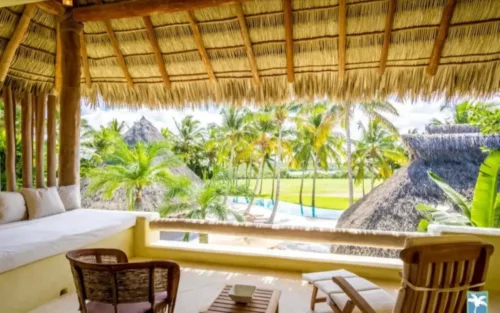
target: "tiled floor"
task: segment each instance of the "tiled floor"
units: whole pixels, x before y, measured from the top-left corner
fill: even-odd
[[[252,271],[237,269],[223,269],[215,267],[202,267],[189,264],[181,264],[182,268],[180,288],[175,313],[195,313],[205,310],[226,284],[238,283],[255,285],[265,288],[272,288],[282,290],[282,295],[280,301],[280,312],[289,313],[310,313],[309,303],[311,295],[311,287],[300,279],[300,274],[281,273],[261,271]],[[68,294],[29,313],[78,313],[78,304],[75,294]],[[491,308],[489,312],[500,312],[500,296],[489,295],[495,308]],[[376,282],[395,296],[398,286],[392,283]],[[333,311],[325,304],[318,304],[315,313],[330,313]]]

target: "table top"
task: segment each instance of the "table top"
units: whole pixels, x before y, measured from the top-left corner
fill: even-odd
[[[257,288],[251,301],[247,304],[236,303],[230,298],[228,294],[232,287],[232,285],[226,285],[219,295],[210,306],[208,310],[202,313],[232,313],[236,312],[253,313],[273,313],[277,312],[281,291],[277,290],[265,289]]]

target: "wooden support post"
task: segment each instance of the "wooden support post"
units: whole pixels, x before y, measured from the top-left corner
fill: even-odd
[[[14,57],[15,53],[21,42],[28,28],[30,22],[34,14],[36,8],[35,4],[27,4],[14,32],[11,37],[1,56],[0,61],[0,82],[4,81],[6,77],[12,61]]]
[[[259,87],[260,83],[260,78],[256,61],[252,45],[250,38],[246,21],[243,9],[241,3],[235,4],[236,13],[239,23],[241,30],[242,36],[246,50],[250,68],[253,76],[254,84]]]
[[[284,12],[285,35],[286,37],[286,48],[287,68],[288,82],[293,84],[294,80],[294,54],[293,31],[293,21],[292,4],[292,0],[283,0]]]
[[[83,25],[77,22],[68,14],[62,18],[60,24],[62,48],[62,74],[63,84],[60,96],[60,127],[59,134],[60,138],[59,143],[59,186],[65,186],[79,184],[79,165],[80,111],[80,99],[81,59],[80,32],[82,31]]]
[[[56,158],[56,122],[57,100],[57,96],[52,94],[48,96],[47,115],[47,186],[52,187],[57,185],[56,176],[57,161]]]
[[[32,159],[33,158],[32,151],[33,146],[32,133],[33,130],[32,125],[32,119],[33,115],[32,110],[32,95],[26,91],[22,100],[21,123],[21,130],[22,156],[22,186],[25,188],[33,188],[33,179],[32,168],[33,170]]]
[[[346,40],[347,42],[346,33],[346,27],[347,13],[346,0],[339,0],[339,5],[338,10],[339,14],[338,19],[338,29],[339,33],[338,42],[338,74],[339,80],[343,80],[345,72],[346,56]]]
[[[383,75],[385,71],[388,55],[391,37],[394,19],[395,12],[396,10],[397,0],[390,0],[389,3],[386,20],[383,45],[379,67],[379,75]]]
[[[171,85],[170,80],[168,74],[166,70],[166,66],[160,48],[156,33],[153,26],[151,18],[148,16],[144,16],[143,18],[152,48],[155,56],[156,62],[163,80],[165,88],[170,89]]]
[[[44,155],[45,133],[45,125],[46,103],[47,95],[42,92],[37,94],[36,117],[36,187],[41,188],[45,187],[44,176]]]
[[[8,85],[3,88],[4,108],[4,116],[6,139],[6,156],[5,163],[7,180],[6,191],[16,191],[16,167],[15,169],[16,162],[15,123],[14,114],[15,116],[15,109],[14,96],[12,90]]]
[[[199,29],[199,26],[194,16],[192,11],[186,11],[186,17],[189,22],[190,23],[194,38],[194,41],[198,49],[203,63],[207,72],[208,76],[213,83],[218,82],[215,75],[205,46]]]
[[[87,49],[84,32],[82,31],[80,34],[82,62],[84,74],[85,75],[86,87],[89,89],[93,88],[92,87],[91,78],[89,67]]]
[[[447,37],[450,24],[453,15],[457,0],[447,0],[443,11],[439,29],[435,40],[431,57],[429,64],[427,68],[427,74],[431,76],[435,76],[440,60],[442,51]]]

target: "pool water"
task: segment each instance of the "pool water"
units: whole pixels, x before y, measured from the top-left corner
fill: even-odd
[[[340,216],[343,212],[342,210],[336,210],[317,208],[316,207],[314,211],[312,207],[280,201],[278,205],[278,213],[307,217],[313,217],[323,219],[329,219],[338,220]],[[269,199],[257,198],[254,201],[254,205],[260,206],[271,211],[274,206],[274,200]],[[233,203],[245,204],[249,204],[249,198],[243,197],[233,197]]]

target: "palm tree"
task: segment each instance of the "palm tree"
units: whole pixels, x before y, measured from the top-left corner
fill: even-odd
[[[200,126],[200,122],[196,120],[191,116],[186,116],[179,124],[174,118],[174,122],[178,132],[178,134],[170,137],[173,141],[173,151],[179,156],[182,161],[184,161],[189,168],[199,175],[202,175],[202,167],[201,163],[205,156],[204,153],[204,144],[205,136],[204,129]]]
[[[108,124],[107,128],[108,127],[110,130],[120,134],[127,126],[127,125],[124,121],[120,122],[116,119],[112,119]]]
[[[260,177],[264,168],[264,164],[266,160],[265,156],[275,150],[276,144],[276,138],[274,134],[276,133],[276,126],[271,116],[268,112],[261,112],[257,113],[254,113],[253,120],[255,122],[249,125],[249,131],[255,135],[255,139],[249,145],[259,151],[260,157],[259,173],[257,175],[253,193],[252,194],[246,212],[248,213],[252,206],[258,190],[259,182]]]
[[[127,197],[129,210],[142,210],[142,193],[144,188],[151,185],[156,184],[164,185],[179,179],[169,172],[169,168],[180,165],[180,161],[166,148],[165,144],[160,142],[149,144],[139,143],[134,147],[128,147],[122,140],[118,140],[114,143],[116,147],[113,154],[107,156],[105,166],[91,169],[88,174],[90,181],[88,192],[93,193],[102,190],[104,194],[104,198],[111,199],[116,191],[121,188],[125,190]]]
[[[392,176],[394,169],[398,168],[402,165],[407,163],[408,159],[404,149],[400,143],[398,134],[393,133],[385,127],[380,120],[372,120],[366,128],[363,124],[359,123],[359,127],[362,133],[362,138],[356,144],[356,149],[354,153],[354,158],[356,166],[363,176],[358,178],[357,182],[364,178],[365,171],[370,171],[372,174],[372,189],[375,178],[379,178],[385,180]]]
[[[208,218],[214,218],[218,220],[225,221],[232,217],[236,220],[242,222],[243,218],[239,213],[228,206],[225,200],[225,195],[227,194],[228,182],[220,179],[208,181],[202,186],[192,184],[188,178],[184,178],[176,180],[171,180],[167,182],[167,191],[165,195],[165,202],[160,212],[162,216],[167,216],[171,214],[185,214],[185,218],[206,220]],[[208,234],[199,233],[199,243],[208,244]],[[187,240],[190,237],[188,232],[183,239]]]
[[[273,223],[276,215],[279,203],[280,189],[281,164],[282,160],[283,146],[283,141],[284,123],[288,120],[290,112],[294,112],[299,107],[294,103],[286,105],[280,105],[274,108],[273,113],[273,117],[277,127],[278,138],[277,141],[277,149],[275,157],[275,166],[273,176],[272,194],[270,198],[274,199],[274,204],[272,213],[269,220],[269,223]],[[275,191],[274,178],[276,178],[276,193]],[[288,151],[291,151],[290,145],[286,145],[288,146]]]
[[[350,125],[352,117],[356,108],[361,110],[365,115],[369,117],[369,120],[378,120],[388,128],[397,132],[396,127],[387,118],[382,115],[384,113],[399,116],[397,109],[388,101],[374,101],[370,102],[366,102],[357,104],[348,103],[344,105],[335,105],[331,107],[331,112],[336,115],[338,119],[342,121],[342,125],[346,132],[346,143],[347,165],[348,172],[349,194],[349,202],[351,206],[354,201],[353,168],[352,161],[352,143]]]
[[[231,184],[234,184],[235,177],[233,168],[236,155],[236,150],[238,146],[242,145],[244,146],[246,141],[252,135],[248,132],[247,121],[251,115],[249,112],[237,109],[233,106],[229,108],[221,111],[222,117],[222,124],[220,127],[220,138],[219,136],[220,147],[222,151],[229,151],[229,172],[231,176]]]

